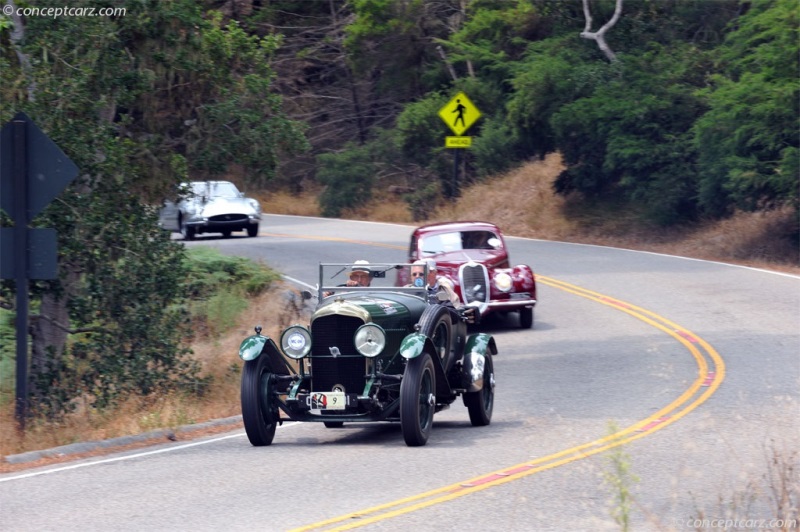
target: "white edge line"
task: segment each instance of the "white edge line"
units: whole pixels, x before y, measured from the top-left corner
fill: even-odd
[[[517,239],[548,243],[611,249],[673,258],[745,269],[757,272],[767,273],[791,278],[800,279],[800,275],[729,263],[670,254],[639,250],[619,247],[580,243],[558,241],[516,236],[503,233],[506,239]],[[418,226],[404,224],[385,222],[378,222],[358,220],[334,219],[337,221],[381,225],[387,225],[413,229]],[[268,216],[298,218],[305,218],[315,220],[320,220],[331,221],[331,218],[290,215],[271,214],[261,215]]]
[[[723,262],[663,253],[610,246],[606,246],[594,244],[579,243],[556,241],[547,240],[524,237],[508,236],[505,238],[512,239],[527,240],[547,243],[599,248],[630,252],[685,260],[738,268],[745,269],[757,272],[767,273],[796,279],[800,279],[800,275],[793,274],[771,270]]]
[[[234,438],[240,437],[246,434],[243,430],[234,434],[214,438],[170,447],[144,452],[100,460],[75,464],[51,469],[47,469],[18,475],[0,478],[0,483],[8,481],[25,479],[38,476],[66,471],[86,467],[110,463],[170,452],[221,441]],[[300,422],[283,423],[279,428],[286,428],[300,424]]]

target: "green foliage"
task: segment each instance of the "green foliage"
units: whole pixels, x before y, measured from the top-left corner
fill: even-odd
[[[223,22],[219,12],[205,13],[202,1],[178,0],[170,2],[125,2],[125,17],[30,17],[24,20],[24,42],[18,49],[11,41],[7,23],[0,27],[0,123],[19,111],[25,111],[80,168],[80,177],[32,223],[59,229],[59,280],[35,283],[32,292],[33,302],[49,302],[39,308],[65,312],[69,321],[52,327],[51,315],[32,316],[34,358],[31,368],[32,410],[53,418],[70,409],[78,396],[98,407],[109,405],[130,394],[150,395],[176,389],[200,392],[207,385],[185,346],[191,333],[186,301],[190,288],[184,281],[191,274],[182,247],[157,227],[155,211],[145,205],[161,200],[174,184],[189,177],[203,177],[225,172],[234,165],[245,170],[251,183],[263,183],[273,175],[279,155],[304,149],[301,125],[286,118],[272,85],[274,77],[269,61],[282,40],[278,35],[257,36],[244,32],[235,21]],[[238,266],[230,274],[242,294],[258,293],[269,281]],[[71,7],[94,6],[94,2],[76,0]],[[2,284],[2,297],[9,297],[11,285]],[[55,2],[42,1],[37,7],[56,6]],[[29,60],[20,63],[17,51]],[[68,329],[66,340],[56,338]]]
[[[219,251],[214,248],[202,246],[195,246],[188,251],[185,263],[187,269],[185,283],[193,300],[207,298],[218,292],[228,292],[235,289],[240,290],[247,296],[256,296],[267,290],[273,282],[279,279],[279,274],[265,266],[257,264],[246,258],[222,255]]]
[[[712,86],[701,94],[708,97],[711,110],[698,120],[694,128],[694,142],[700,154],[699,162],[702,178],[700,183],[699,200],[704,209],[714,215],[726,214],[733,206],[750,210],[786,203],[798,204],[798,188],[800,141],[797,135],[800,115],[800,82],[797,75],[800,70],[800,41],[798,37],[798,12],[796,1],[782,0],[777,2],[754,2],[749,11],[738,20],[736,29],[730,33],[720,53],[726,73],[714,76]]]
[[[703,102],[695,96],[696,84],[703,82],[694,74],[704,62],[704,55],[693,46],[673,47],[668,54],[659,45],[655,45],[638,59],[628,58],[617,76],[596,87],[591,95],[562,106],[552,117],[556,143],[560,147],[569,168],[560,175],[556,183],[557,190],[564,193],[578,191],[587,196],[619,197],[642,206],[651,218],[665,224],[691,219],[696,213],[695,199],[697,178],[692,162],[696,157],[689,133],[694,122],[705,110]]]
[[[6,404],[13,396],[15,380],[16,339],[13,313],[4,309],[0,308],[0,405]]]
[[[319,200],[323,216],[330,217],[339,217],[344,209],[355,208],[368,202],[372,196],[372,190],[376,168],[372,161],[368,147],[358,147],[349,143],[341,153],[320,155],[318,159],[319,169],[317,175],[318,180],[326,187]]]
[[[428,219],[435,211],[442,196],[442,188],[440,184],[435,181],[431,181],[420,188],[413,193],[404,196],[404,200],[409,206],[414,221],[420,221]]]

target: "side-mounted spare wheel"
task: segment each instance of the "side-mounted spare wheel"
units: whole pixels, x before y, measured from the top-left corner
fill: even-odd
[[[272,374],[270,370],[268,357],[263,353],[253,360],[245,362],[241,384],[241,402],[243,422],[247,436],[253,446],[263,446],[270,445],[273,441],[278,421],[278,413],[274,408],[272,398],[272,385],[271,380]]]

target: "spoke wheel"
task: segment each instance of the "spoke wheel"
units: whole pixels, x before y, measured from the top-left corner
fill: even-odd
[[[426,444],[431,431],[435,406],[435,375],[433,361],[428,353],[424,353],[418,357],[409,360],[400,386],[400,417],[402,430],[405,442],[409,446],[422,446]]]
[[[485,359],[483,378],[483,385],[482,389],[476,392],[469,392],[464,395],[464,403],[468,409],[470,420],[473,426],[485,426],[490,424],[493,410],[495,381],[494,382],[493,362],[491,354],[486,354]]]
[[[275,433],[278,420],[278,415],[272,404],[272,389],[271,378],[272,374],[269,370],[268,362],[266,354],[261,354],[257,359],[245,362],[242,376],[241,391],[241,402],[243,422],[247,436],[253,446],[266,446],[272,443]]]

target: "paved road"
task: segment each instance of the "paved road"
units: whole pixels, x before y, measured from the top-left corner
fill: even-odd
[[[284,424],[269,448],[251,448],[241,431],[185,444],[178,443],[62,466],[0,476],[0,530],[321,530],[363,525],[363,530],[619,530],[611,513],[618,507],[607,477],[616,464],[626,464],[639,480],[626,482],[634,501],[630,515],[634,530],[679,530],[692,528],[694,518],[771,519],[778,516],[764,475],[780,473],[768,465],[773,451],[782,460],[798,450],[800,362],[800,278],[727,265],[607,248],[508,238],[513,263],[529,263],[540,277],[540,298],[533,331],[518,330],[514,317],[485,324],[496,337],[500,353],[495,362],[498,384],[494,418],[490,427],[471,428],[465,408],[458,404],[437,416],[430,442],[423,448],[406,448],[398,427],[367,425],[329,431],[315,424]],[[411,227],[268,215],[259,239],[203,239],[189,245],[214,245],[227,252],[263,260],[294,279],[314,284],[318,262],[364,259],[374,262],[403,260]]]

